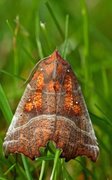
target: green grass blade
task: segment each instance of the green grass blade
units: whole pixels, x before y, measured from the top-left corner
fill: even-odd
[[[83,33],[84,49],[82,57],[81,55],[82,59],[82,66],[83,66],[82,68],[84,69],[85,83],[86,84],[88,84],[89,80],[90,82],[90,77],[88,65],[89,51],[89,39],[88,35],[89,37],[88,33],[89,34],[88,30],[89,32],[88,27],[88,17],[87,8],[85,0],[81,0],[81,8],[83,23]],[[86,86],[85,89],[85,93],[87,96],[86,91],[87,93],[86,88]]]
[[[13,78],[19,79],[23,81],[25,81],[25,79],[24,78],[14,74],[8,72],[4,70],[0,70],[0,73],[2,73],[9,76]]]
[[[64,38],[64,35],[60,25],[51,7],[48,1],[47,0],[46,5],[52,18],[59,32],[61,37]]]
[[[47,46],[47,51],[48,49],[51,50],[52,48],[52,43],[49,41],[48,34],[46,26],[46,24],[42,22],[40,22],[40,24],[41,32],[42,32]]]
[[[47,147],[50,153],[55,154],[56,150],[56,146],[54,142],[53,141],[49,141]]]
[[[38,161],[42,161],[45,160],[46,161],[50,161],[54,159],[54,156],[52,155],[48,155],[50,156],[43,156],[35,159]]]
[[[42,47],[41,43],[39,39],[36,39],[36,41],[39,53],[40,58],[43,59],[44,55],[43,57]]]
[[[29,60],[34,66],[35,62],[35,58],[33,58],[31,54],[26,48],[26,47],[23,46],[23,50],[29,58]]]
[[[0,107],[3,114],[5,118],[5,119],[7,122],[9,124],[11,120],[13,115],[10,107],[5,93],[0,83]]]
[[[103,82],[104,90],[105,97],[108,97],[109,91],[108,86],[108,82],[107,77],[106,70],[103,66],[102,68],[102,78]]]
[[[80,164],[83,169],[83,170],[86,174],[87,175],[91,175],[89,176],[94,177],[94,174],[87,168],[83,162],[77,159],[74,161],[76,161]]]
[[[107,152],[105,153],[111,154],[111,151],[105,142],[103,142],[102,138],[98,138],[99,145],[101,148],[101,150],[105,150]]]
[[[67,13],[66,17],[65,30],[65,38],[64,47],[63,54],[62,54],[64,59],[66,59],[66,54],[68,42],[68,35],[69,21],[69,15]]]
[[[21,155],[23,163],[25,169],[26,175],[28,180],[32,180],[32,179],[29,169],[28,164],[24,155]]]
[[[105,119],[106,117],[107,122],[112,124],[111,121],[111,120],[108,116],[101,108],[101,107],[98,106],[100,105],[95,104],[96,108],[102,113],[103,116],[104,114]]]
[[[35,159],[39,161],[45,160],[46,161],[50,161],[54,159],[54,156],[52,155],[48,155],[50,156],[43,156]]]
[[[39,36],[40,32],[40,25],[39,20],[39,16],[40,15],[36,14],[35,21],[35,33],[37,46],[40,58],[42,59],[44,57],[43,54],[42,46],[40,40]]]
[[[63,177],[64,180],[73,180],[66,168],[65,165],[65,160],[63,159],[61,159],[61,165],[62,169]]]
[[[42,162],[41,170],[39,178],[39,180],[42,180],[44,174],[46,161],[44,159]]]
[[[19,63],[18,58],[18,52],[17,43],[17,39],[19,31],[20,26],[19,17],[20,16],[16,16],[15,22],[16,24],[13,35],[13,51],[14,59],[13,57],[14,61],[14,74],[18,74]],[[15,80],[15,84],[16,86],[16,82]]]
[[[112,52],[112,42],[110,38],[109,38],[101,31],[94,25],[96,24],[93,25],[92,23],[91,28],[91,33],[93,34],[94,38],[103,43],[104,45],[105,43],[105,47],[108,49],[109,49],[110,52]]]
[[[8,179],[1,177],[0,176],[0,180],[8,180]]]
[[[59,157],[61,153],[62,152],[58,149],[57,148],[55,155],[54,163],[51,175],[50,180],[54,180],[55,178],[56,169],[58,162]]]
[[[4,174],[5,177],[16,165],[16,163],[12,165]]]
[[[100,126],[102,122],[103,124],[104,122],[104,125],[112,128],[112,123],[105,115],[105,118],[103,118],[99,117],[94,114],[90,112],[89,113],[91,117],[91,119],[95,120],[93,121],[95,124]],[[102,111],[101,110],[101,112],[102,112]]]
[[[85,57],[87,57],[89,53],[89,40],[88,33],[89,35],[88,28],[88,17],[87,8],[85,0],[81,0],[81,7],[83,22],[83,31],[84,45],[84,53]]]
[[[13,30],[13,29],[8,19],[7,18],[6,23],[8,26],[12,34],[14,33]]]

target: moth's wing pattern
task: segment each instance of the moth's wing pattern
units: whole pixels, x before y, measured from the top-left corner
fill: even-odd
[[[97,143],[94,132],[84,100],[82,95],[81,90],[76,77],[67,61],[63,60],[56,50],[52,55],[47,58],[43,60],[37,65],[35,67],[31,75],[31,79],[28,84],[16,111],[11,124],[9,128],[3,145],[5,150],[5,154],[7,155],[10,153],[22,153],[32,159],[36,157],[40,156],[39,147],[45,147],[48,141],[51,140],[55,142],[57,147],[62,149],[62,157],[65,157],[66,160],[69,160],[77,156],[81,155],[85,155],[89,157],[94,161],[97,159],[99,149],[98,148]]]
[[[41,63],[46,60],[50,58],[48,57],[38,62],[35,66],[31,72],[29,77],[25,84],[28,83],[26,87],[26,88],[14,115],[12,121],[6,134],[5,140],[3,144],[5,155],[8,156],[8,154],[13,153],[22,153],[31,158],[32,159],[33,159],[37,156],[39,156],[39,150],[38,145],[34,147],[35,142],[33,142],[38,140],[33,136],[35,136],[35,132],[32,130],[34,130],[32,126],[32,119],[40,114],[42,114],[41,110],[42,106],[42,100],[41,98],[42,92],[41,92],[43,84],[43,79],[42,68]],[[32,151],[35,149],[36,153]],[[39,134],[38,135],[40,138]]]
[[[97,159],[99,151],[98,145],[92,125],[84,99],[82,94],[81,89],[78,82],[76,77],[71,68],[67,68],[66,73],[64,77],[63,87],[64,87],[66,93],[64,98],[63,105],[61,108],[60,115],[66,118],[64,120],[64,126],[66,123],[66,127],[65,129],[69,128],[67,136],[65,139],[67,139],[68,144],[66,143],[64,152],[64,156],[68,158],[65,159],[70,159],[78,156],[85,155],[89,157],[94,161]]]

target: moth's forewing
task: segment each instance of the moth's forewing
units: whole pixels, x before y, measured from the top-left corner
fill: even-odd
[[[40,62],[33,73],[20,102],[18,106],[9,128],[3,145],[5,150],[5,154],[14,153],[22,153],[32,159],[36,157],[40,156],[39,148],[46,146],[49,140],[54,141],[57,147],[62,149],[62,157],[65,157],[66,161],[81,155],[85,155],[91,158],[91,160],[96,161],[98,154],[99,150],[97,142],[91,122],[86,106],[79,84],[76,77],[67,61],[62,58],[56,50],[51,56]]]

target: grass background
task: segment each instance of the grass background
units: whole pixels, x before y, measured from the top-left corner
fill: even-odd
[[[21,0],[17,1],[13,0],[0,0],[0,180],[9,180],[16,179],[20,180],[25,179],[31,180],[38,179],[64,179],[68,180],[71,179],[82,180],[86,179],[100,180],[112,180],[112,121],[112,112],[112,53],[112,0],[87,0],[89,1],[81,0],[78,1],[58,0],[47,1],[43,0]],[[43,57],[50,55],[57,47],[60,52],[70,63],[80,82],[90,114],[98,140],[100,149],[100,154],[97,162],[93,163],[88,158],[79,157],[66,163],[61,159],[59,158],[60,152],[50,145],[46,151],[42,148],[42,157],[37,159],[36,161],[32,161],[20,155],[16,156],[10,156],[7,161],[4,156],[3,153],[2,145],[5,134],[20,99],[24,90],[24,85],[22,89],[23,82],[28,76],[31,70],[37,61]],[[53,151],[53,153],[50,152],[50,147]]]

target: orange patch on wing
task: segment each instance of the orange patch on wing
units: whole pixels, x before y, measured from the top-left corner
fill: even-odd
[[[81,108],[79,104],[75,104],[73,107],[73,110],[76,115],[80,115],[81,113]]]
[[[33,109],[33,105],[32,102],[27,102],[25,105],[24,110],[28,112],[29,112]]]
[[[41,109],[42,107],[42,93],[40,92],[36,92],[36,93],[33,98],[33,105],[35,109]]]
[[[64,109],[68,111],[69,110],[72,108],[73,104],[72,88],[72,83],[71,76],[70,75],[66,75],[64,83],[64,88],[66,92],[65,98],[64,101]]]
[[[27,112],[29,112],[35,109],[40,110],[41,110],[42,106],[42,93],[41,92],[37,92],[33,95],[32,95],[26,103],[24,107],[24,110]]]
[[[71,93],[67,93],[69,94],[66,94],[64,101],[64,109],[68,111],[69,110],[72,108],[73,104],[73,97]]]
[[[44,85],[44,78],[43,73],[40,73],[37,78],[37,88],[38,90],[42,90],[42,89]]]
[[[72,92],[72,83],[71,76],[70,75],[66,75],[64,83],[64,87],[67,93],[68,92]]]

